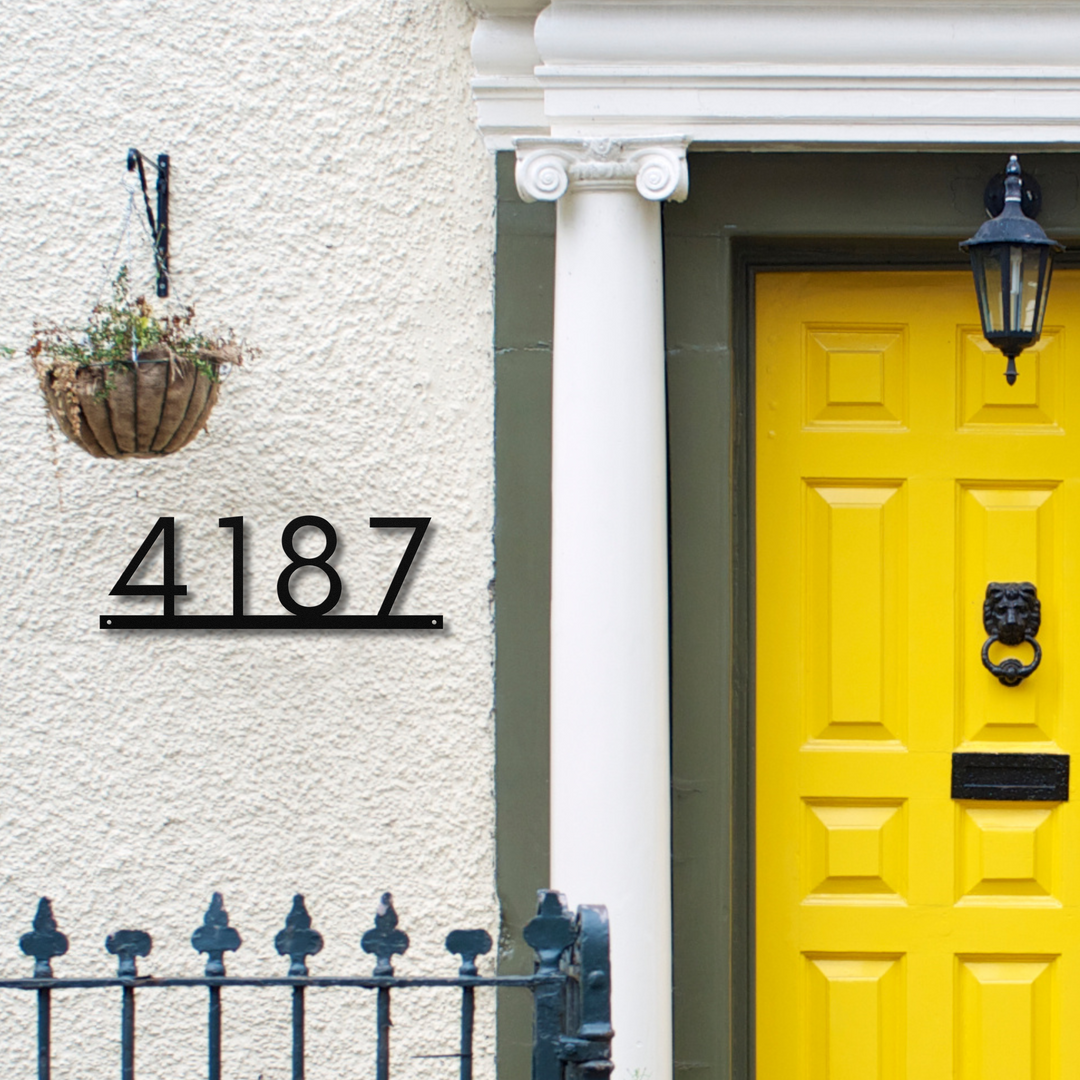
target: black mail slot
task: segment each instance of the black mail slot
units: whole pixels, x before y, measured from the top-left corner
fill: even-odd
[[[1061,754],[1021,753],[954,753],[952,757],[952,799],[1018,801],[1067,801],[1069,789],[1069,756]]]

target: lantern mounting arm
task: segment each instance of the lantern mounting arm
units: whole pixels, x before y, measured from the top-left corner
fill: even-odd
[[[1025,171],[1011,174],[1004,172],[998,173],[989,180],[984,191],[983,200],[988,219],[998,217],[1004,209],[1006,197],[1007,183],[1011,175],[1017,176],[1020,182],[1020,208],[1025,216],[1032,220],[1037,220],[1042,208],[1042,195],[1041,186],[1034,175]]]
[[[169,181],[170,159],[168,154],[158,154],[156,162],[148,161],[138,149],[130,148],[127,155],[127,170],[131,172],[137,169],[147,218],[154,247],[156,278],[156,295],[163,298],[169,296]],[[157,213],[155,218],[149,198],[145,167],[148,163],[156,172]]]

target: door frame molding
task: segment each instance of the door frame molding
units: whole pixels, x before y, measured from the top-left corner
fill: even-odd
[[[980,222],[982,185],[1004,163],[1004,148],[989,153],[737,153],[691,154],[691,196],[686,204],[665,206],[671,561],[675,1026],[676,1068],[694,1080],[749,1080],[754,1076],[753,830],[754,724],[754,278],[767,270],[965,269],[969,262],[956,245]],[[1080,234],[1076,192],[1080,155],[1024,155],[1050,195],[1040,221],[1067,242]]]

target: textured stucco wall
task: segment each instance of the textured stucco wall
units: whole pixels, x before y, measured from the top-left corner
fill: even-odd
[[[123,161],[128,145],[173,155],[173,256],[178,292],[197,301],[203,324],[236,327],[263,355],[228,380],[209,430],[190,449],[164,461],[98,462],[48,430],[35,384],[21,355],[0,365],[0,703],[0,973],[29,974],[16,946],[39,894],[48,893],[73,944],[58,973],[107,974],[104,935],[122,926],[146,927],[157,939],[146,972],[200,972],[188,939],[217,888],[246,942],[229,967],[233,973],[285,973],[271,946],[295,890],[302,890],[328,945],[313,970],[354,974],[370,968],[358,945],[380,890],[391,887],[414,945],[399,971],[453,971],[441,937],[453,925],[497,927],[493,880],[491,550],[492,496],[491,277],[493,166],[473,128],[468,47],[473,18],[463,0],[98,0],[26,0],[6,8],[0,54],[0,343],[23,349],[33,318],[74,319],[85,312],[116,238],[125,199]],[[371,515],[431,515],[433,525],[398,611],[445,613],[444,633],[103,633],[97,614],[158,604],[108,597],[108,590],[158,515],[175,515],[180,533],[179,579],[190,589],[182,611],[229,611],[229,533],[216,527],[219,516],[244,515],[248,523],[248,611],[275,613],[282,527],[297,514],[320,514],[336,525],[346,596],[339,611],[375,612],[406,538],[368,529]],[[140,1076],[200,1075],[204,1059],[202,994],[141,995]],[[227,1002],[226,1075],[267,1080],[288,1075],[285,991]],[[116,1003],[72,994],[56,1007],[56,1076],[107,1075],[115,1065]],[[371,1003],[335,991],[311,1002],[312,1077],[366,1074]],[[457,1063],[410,1057],[453,1051],[456,1001],[427,995],[395,1004],[395,1041],[409,1075],[453,1076]],[[0,1072],[30,1076],[31,999],[0,995]],[[347,1062],[363,1046],[364,1069]]]

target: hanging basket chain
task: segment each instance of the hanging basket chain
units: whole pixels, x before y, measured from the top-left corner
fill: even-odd
[[[150,225],[136,209],[141,194],[149,209],[141,173],[131,170],[126,172],[123,182],[126,198],[118,236],[109,258],[103,265],[103,274],[93,294],[92,309],[100,307],[106,287],[119,285],[124,306],[134,308],[143,291],[135,287],[132,274],[136,261],[135,243],[136,233],[150,255],[152,264],[157,267],[157,253],[154,236]],[[166,309],[175,308],[190,310],[192,305],[172,278],[173,299],[165,305]],[[133,333],[131,344],[131,363],[137,365],[140,361],[136,339]],[[171,355],[169,367],[175,371],[177,360]],[[117,264],[122,249],[124,258]]]
[[[108,260],[103,266],[103,275],[93,295],[93,308],[99,306],[107,286],[117,280],[118,270],[128,269],[122,284],[124,305],[133,307],[138,296],[152,292],[152,287],[142,290],[135,287],[132,274],[135,263],[134,241],[137,232],[151,265],[157,268],[157,251],[154,234],[150,222],[150,209],[142,175],[140,170],[125,171],[123,185],[127,196],[116,243]],[[184,313],[193,311],[194,303],[183,287],[182,282],[174,270],[170,270],[169,281],[171,296],[164,306],[166,311]],[[240,355],[251,351],[247,343],[247,333],[250,323],[250,314],[248,321],[242,328],[237,345]],[[221,379],[227,378],[233,365],[224,362],[219,373]],[[145,202],[146,214],[139,213],[136,203]],[[132,346],[132,362],[138,362],[134,340]],[[117,259],[123,247],[125,254],[124,260],[117,265]],[[230,329],[230,337],[236,338]]]
[[[131,223],[137,190],[137,179],[129,176],[125,176],[124,187],[127,192],[127,200],[122,216],[119,234],[112,252],[108,259],[103,265],[103,273],[98,285],[94,292],[92,307],[97,307],[100,303],[106,286],[115,279],[115,269],[119,253],[126,240],[127,262],[129,267],[132,259]]]

